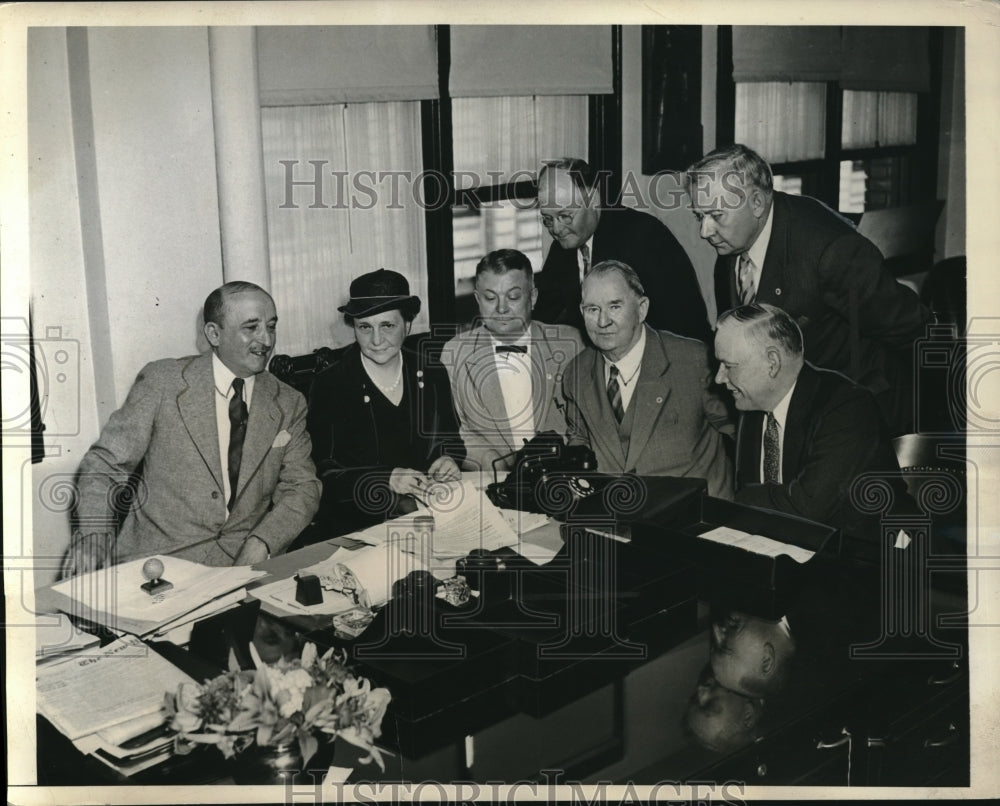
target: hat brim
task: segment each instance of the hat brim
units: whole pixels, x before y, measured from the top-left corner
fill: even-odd
[[[338,311],[354,318],[362,318],[391,310],[398,309],[405,313],[412,311],[413,316],[419,313],[421,305],[420,299],[416,296],[408,296],[378,297],[350,299],[347,304],[338,307]]]

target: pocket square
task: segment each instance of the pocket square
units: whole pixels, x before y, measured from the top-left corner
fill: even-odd
[[[271,448],[281,448],[288,444],[291,440],[291,434],[286,430],[282,430],[276,435]]]

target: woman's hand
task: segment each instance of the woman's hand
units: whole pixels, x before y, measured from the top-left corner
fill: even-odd
[[[411,495],[423,500],[426,496],[427,490],[431,483],[430,479],[424,474],[419,471],[409,468],[394,468],[389,479],[389,486],[396,493],[402,495]]]
[[[437,482],[446,482],[457,481],[461,479],[462,473],[459,467],[451,456],[443,455],[433,462],[428,471],[430,478]]]

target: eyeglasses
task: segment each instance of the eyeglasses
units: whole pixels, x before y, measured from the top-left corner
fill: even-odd
[[[572,210],[564,210],[559,212],[555,217],[561,225],[568,227],[573,224],[575,217],[576,209]],[[547,229],[551,229],[554,224],[554,220],[552,216],[542,214],[541,219],[542,223]]]

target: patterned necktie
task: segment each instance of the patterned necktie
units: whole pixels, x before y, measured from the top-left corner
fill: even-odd
[[[741,303],[745,305],[749,304],[753,301],[756,294],[755,280],[754,275],[755,269],[755,265],[745,252],[740,258],[739,279]]]
[[[619,371],[616,365],[612,364],[609,371],[609,378],[607,388],[607,396],[617,421],[620,425],[624,416],[622,401],[621,391],[618,379],[619,375]]]
[[[496,353],[501,354],[518,353],[527,354],[527,345],[499,345],[495,347]]]
[[[581,256],[584,277],[589,273],[591,265],[590,263],[591,257],[589,248],[585,243],[579,247],[579,249]]]
[[[778,484],[780,480],[779,427],[772,413],[767,412],[767,422],[764,437],[764,457],[763,461],[764,475],[764,483]]]
[[[233,395],[229,403],[230,437],[228,452],[228,474],[230,485],[230,495],[227,508],[232,509],[235,499],[248,417],[248,409],[243,397],[244,379],[236,378],[232,381]]]

